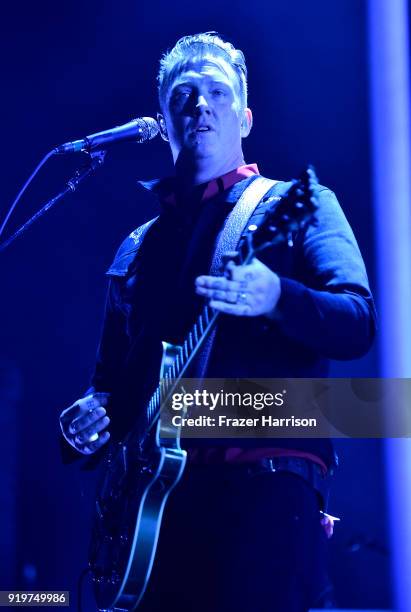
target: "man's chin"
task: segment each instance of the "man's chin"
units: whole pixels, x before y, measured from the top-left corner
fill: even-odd
[[[203,148],[196,149],[193,153],[193,158],[198,160],[203,159],[210,159],[214,157],[216,153],[208,149],[206,149],[202,147]]]
[[[215,154],[215,150],[211,147],[205,146],[201,143],[198,143],[193,146],[183,148],[180,152],[177,160],[179,164],[192,164],[197,162],[201,160],[212,159]]]

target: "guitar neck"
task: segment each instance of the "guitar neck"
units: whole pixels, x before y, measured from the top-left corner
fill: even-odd
[[[161,404],[167,401],[176,389],[181,379],[186,376],[189,368],[215,324],[218,318],[219,312],[214,310],[206,304],[195,322],[182,345],[173,347],[174,351],[173,357],[169,363],[165,363],[165,371],[149,402],[147,411],[148,427],[147,431],[150,431],[157,421],[160,415]]]
[[[177,353],[175,360],[170,366],[166,373],[165,378],[180,379],[186,375],[189,368],[215,323],[218,316],[218,312],[213,310],[210,306],[206,305],[189,332],[184,342]]]
[[[219,313],[206,304],[186,337],[184,343],[180,346],[174,346],[174,353],[169,363],[165,363],[166,368],[161,380],[154,392],[149,402],[147,411],[148,425],[148,432],[154,426],[160,415],[161,404],[167,401],[176,389],[181,379],[187,375],[188,370],[199,351],[218,319]],[[255,255],[255,251],[249,243],[247,255],[241,265],[247,265]]]

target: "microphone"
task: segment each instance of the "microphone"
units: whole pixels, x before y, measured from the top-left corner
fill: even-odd
[[[110,129],[86,136],[85,138],[71,142],[67,142],[59,146],[54,149],[55,154],[61,154],[81,152],[91,153],[91,151],[103,148],[109,144],[122,141],[134,141],[139,143],[143,143],[154,138],[159,132],[159,128],[156,120],[150,117],[144,117],[135,119],[125,124]]]

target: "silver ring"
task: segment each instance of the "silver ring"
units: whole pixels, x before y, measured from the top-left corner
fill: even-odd
[[[237,303],[243,304],[247,304],[247,294],[245,293],[239,293],[237,299]]]

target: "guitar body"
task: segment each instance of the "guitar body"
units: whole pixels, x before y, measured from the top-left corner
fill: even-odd
[[[189,367],[217,320],[218,313],[206,304],[181,347],[163,343],[164,350],[159,383],[142,415],[144,423],[136,428],[120,443],[114,445],[104,467],[105,472],[96,502],[96,512],[89,558],[89,563],[92,574],[96,601],[100,612],[131,611],[136,609],[144,594],[154,561],[162,516],[168,495],[178,482],[185,468],[186,454],[180,447],[180,429],[162,422],[162,413],[174,391],[184,391],[179,382],[189,371]],[[266,212],[259,225],[250,225],[243,246],[244,255],[242,265],[248,265],[255,255],[266,248],[285,241],[292,247],[292,233],[314,221],[315,201],[314,193],[317,183],[314,171],[309,167],[272,208]]]
[[[89,556],[96,601],[99,609],[108,611],[135,610],[143,596],[148,583],[155,556],[164,508],[169,494],[181,478],[186,462],[186,452],[180,448],[179,430],[175,429],[173,434],[167,427],[167,437],[163,439],[163,425],[160,417],[153,432],[145,441],[143,447],[133,435],[113,447],[103,467],[104,476],[96,501],[96,511]],[[180,347],[164,345],[162,372]]]

